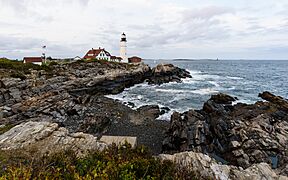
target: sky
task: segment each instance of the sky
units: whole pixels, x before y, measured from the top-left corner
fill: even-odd
[[[25,56],[40,56],[42,52],[42,46],[46,45],[46,55],[55,58],[82,56],[91,48],[103,47],[114,55],[119,55],[119,43],[122,32],[126,32],[128,44],[127,52],[129,56],[137,55],[147,59],[166,59],[183,58],[204,59],[208,58],[217,59],[288,59],[288,0],[282,0],[163,0],[0,0],[0,57],[5,57],[13,59],[21,59]]]

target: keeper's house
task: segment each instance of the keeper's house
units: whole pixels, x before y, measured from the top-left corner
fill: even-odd
[[[110,61],[111,59],[111,54],[103,48],[103,49],[99,47],[99,49],[93,49],[93,48],[87,52],[83,59],[89,60],[94,59],[101,60],[105,60]]]

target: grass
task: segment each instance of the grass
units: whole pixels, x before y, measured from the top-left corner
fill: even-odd
[[[26,78],[25,74],[29,74],[31,70],[43,70],[49,72],[52,70],[50,66],[44,65],[42,65],[42,66],[30,63],[24,63],[21,61],[11,60],[4,58],[0,58],[0,69],[6,70],[4,71],[6,72],[0,73],[0,78],[6,77],[10,77],[19,78],[22,80],[26,79]]]
[[[18,70],[16,71],[26,72],[30,70],[30,69],[39,70],[43,70],[47,71],[52,70],[48,67],[50,66],[42,66],[30,63],[24,63],[21,61],[11,60],[3,58],[0,58],[0,68],[7,69]]]
[[[2,127],[0,127],[0,135],[3,134],[8,131],[15,126],[13,125],[7,124],[9,125],[6,125]]]
[[[161,179],[197,179],[194,173],[187,170],[189,169],[181,168],[170,161],[161,161],[153,157],[147,148],[143,147],[143,146],[132,149],[130,144],[126,144],[119,147],[114,144],[102,152],[96,151],[90,153],[84,157],[77,157],[75,152],[69,150],[49,156],[38,157],[34,154],[30,154],[15,152],[0,151],[0,179],[113,179]]]
[[[100,60],[96,59],[82,60],[84,59],[80,60],[79,60],[73,63],[87,63],[96,62],[103,66],[118,67],[123,67],[127,69],[129,69],[133,67],[137,66],[137,65],[126,63],[125,63],[114,61]],[[112,65],[114,66],[111,66]]]

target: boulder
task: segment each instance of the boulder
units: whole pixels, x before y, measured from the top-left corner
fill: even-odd
[[[259,96],[260,97],[265,100],[270,102],[278,106],[282,109],[286,111],[288,111],[288,101],[283,98],[279,96],[276,96],[271,93],[266,91],[267,92],[260,93]]]
[[[91,150],[103,150],[107,145],[98,141],[97,138],[92,135],[87,134],[83,133],[69,133],[68,130],[62,127],[55,123],[43,122],[36,122],[28,121],[30,122],[20,124],[14,127],[4,134],[0,135],[0,150],[7,150],[20,149],[36,151],[43,155],[52,153],[59,152],[66,149],[71,149],[76,151],[78,155],[82,155]]]
[[[223,165],[218,163],[212,158],[208,156],[201,153],[189,152],[182,152],[184,153],[179,153],[171,155],[163,154],[159,155],[159,160],[170,160],[181,166],[187,167],[192,171],[199,175],[200,179],[205,179],[234,180],[254,180],[265,179],[269,180],[276,179],[287,180],[288,178],[284,176],[278,175],[271,168],[268,164],[264,163],[255,164],[247,169],[240,168],[235,166]]]
[[[220,104],[232,104],[232,102],[237,100],[237,98],[235,97],[230,96],[226,94],[220,93],[219,94],[213,95],[211,96],[210,100],[213,100],[215,103]]]
[[[288,152],[285,150],[288,146],[288,113],[285,109],[287,104],[286,100],[267,92],[259,95],[269,102],[259,102],[250,105],[244,104],[240,104],[232,105],[231,102],[236,100],[236,98],[223,94],[214,95],[206,102],[201,110],[192,110],[182,113],[174,113],[171,118],[170,126],[166,133],[166,137],[163,143],[163,151],[170,153],[175,152],[190,151],[202,153],[206,153],[214,157],[219,161],[241,167],[248,168],[256,163],[266,163],[278,171],[287,176],[287,171],[283,171],[288,163]]]
[[[149,85],[150,84],[155,84],[159,85],[164,83],[175,82],[181,82],[181,79],[184,78],[191,78],[191,76],[189,72],[184,69],[178,68],[171,64],[160,64],[151,70],[151,75],[149,75],[147,79]]]
[[[160,109],[158,105],[145,105],[143,106],[138,108],[137,111],[144,116],[145,116],[151,119],[155,119],[159,117],[161,114],[161,113]]]

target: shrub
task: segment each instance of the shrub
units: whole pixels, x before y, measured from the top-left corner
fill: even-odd
[[[2,73],[0,74],[0,78],[6,77],[10,77],[19,78],[22,80],[26,79],[26,78],[25,74],[29,74],[31,71],[32,70],[43,70],[49,73],[46,74],[48,74],[52,72],[52,68],[51,67],[44,64],[42,66],[30,63],[24,63],[21,61],[11,60],[3,58],[0,58],[0,69],[2,69]],[[3,73],[4,72],[6,73]]]
[[[28,155],[23,159],[23,153],[14,153],[0,152],[0,164],[2,164],[2,169],[0,165],[0,179],[194,179],[196,176],[191,172],[184,168],[181,168],[169,161],[161,161],[153,157],[147,148],[142,146],[132,149],[130,144],[126,144],[120,147],[113,145],[101,152],[97,151],[89,153],[87,156],[80,158],[76,156],[76,153],[70,150],[61,152],[53,155],[37,158],[32,155]],[[15,154],[18,154],[18,160],[15,161]]]
[[[25,80],[26,78],[26,77],[23,73],[19,72],[15,72],[10,75],[12,78],[20,78],[21,80]]]
[[[6,125],[2,126],[4,127],[0,127],[0,135],[3,134],[8,131],[15,126],[13,125],[10,124]]]
[[[24,63],[21,61],[11,60],[3,58],[0,58],[0,68],[7,69],[15,70],[17,71],[26,72],[30,70],[28,69],[41,70],[49,71],[52,69],[47,66],[43,65],[44,66],[40,66],[32,63]]]
[[[49,63],[49,67],[50,66],[58,65],[59,64],[55,61],[53,61]]]

